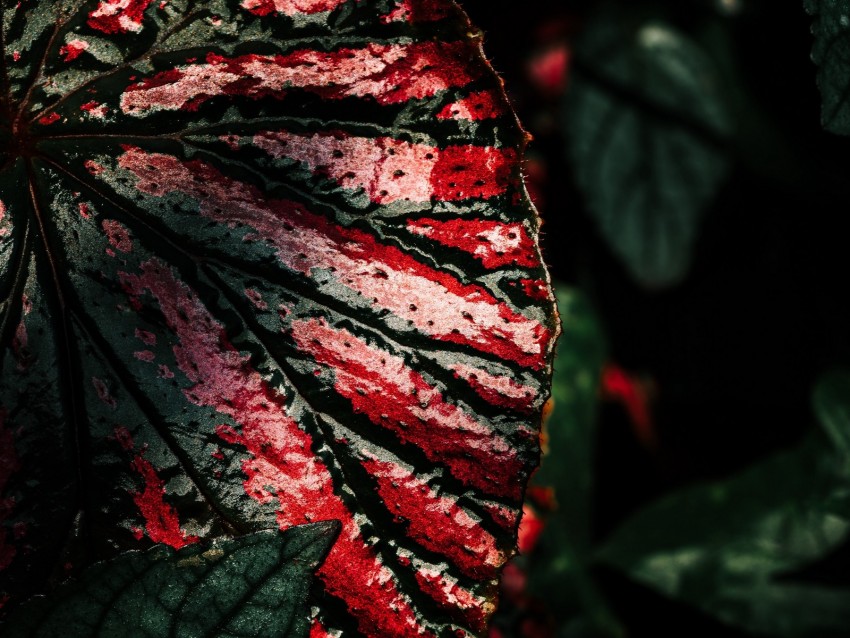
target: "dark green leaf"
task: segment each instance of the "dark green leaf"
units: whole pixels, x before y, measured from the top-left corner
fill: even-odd
[[[590,552],[590,529],[595,426],[600,376],[606,353],[605,339],[591,304],[578,289],[556,286],[558,306],[563,328],[556,355],[552,394],[553,408],[546,425],[548,448],[532,481],[535,486],[554,489],[555,509],[546,516],[544,530],[534,551],[528,558],[529,592],[543,600],[559,622],[567,622],[585,614],[595,635],[619,635],[619,630],[590,576],[586,562]]]
[[[550,532],[569,535],[569,545],[581,553],[588,548],[589,536],[590,502],[592,495],[592,464],[598,394],[601,372],[606,357],[606,343],[595,313],[588,299],[577,289],[560,286],[556,289],[563,330],[556,354],[552,393],[553,408],[547,422],[548,449],[533,480],[534,485],[553,487],[556,491],[558,506],[553,514],[556,524],[548,526],[544,536]]]
[[[822,100],[822,109],[821,118],[823,127],[830,132],[843,135],[850,135],[850,0],[805,0],[805,8],[814,18],[812,29],[814,40],[812,59],[818,67],[817,80]]]
[[[727,172],[728,160],[724,148],[729,126],[717,73],[711,60],[683,34],[661,22],[632,19],[630,12],[602,11],[591,20],[576,47],[575,67],[566,101],[566,130],[576,179],[586,198],[588,210],[597,222],[602,233],[635,279],[646,287],[657,288],[675,284],[687,274],[701,219]]]
[[[601,559],[620,568],[639,581],[712,614],[725,621],[768,636],[842,636],[850,624],[850,589],[831,589],[788,580],[788,574],[823,557],[847,539],[850,524],[840,511],[849,488],[845,450],[849,397],[846,373],[828,376],[816,387],[815,403],[822,422],[839,453],[817,432],[797,448],[772,457],[725,481],[686,488],[643,510],[616,531],[599,553]]]
[[[314,571],[327,554],[340,529],[339,523],[332,521],[295,527],[284,532],[268,531],[234,539],[187,547],[177,551],[162,545],[143,552],[130,552],[88,568],[79,579],[66,583],[46,598],[38,598],[19,609],[2,628],[6,638],[194,638],[306,638],[311,627],[308,594]]]

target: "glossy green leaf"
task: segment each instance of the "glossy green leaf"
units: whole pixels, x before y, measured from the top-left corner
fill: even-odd
[[[130,552],[88,568],[79,579],[68,582],[45,598],[39,597],[20,608],[2,628],[4,637],[12,638],[194,638],[203,636],[219,638],[306,638],[310,630],[309,588],[315,570],[327,553],[340,530],[339,522],[330,521],[291,528],[283,533],[271,531],[174,550],[163,545],[141,552]]]
[[[805,8],[814,18],[812,29],[814,40],[812,52],[812,59],[818,67],[817,80],[821,95],[822,103],[821,121],[824,128],[833,133],[845,135],[850,134],[850,2],[846,0],[805,0]]]
[[[687,273],[702,218],[722,182],[729,165],[724,146],[730,127],[715,65],[695,43],[666,23],[636,19],[622,11],[602,11],[589,21],[576,48],[574,71],[566,102],[566,134],[575,177],[602,234],[637,282],[655,289],[678,283]]]
[[[797,447],[768,459],[727,480],[686,488],[641,511],[618,530],[597,554],[604,561],[620,568],[637,580],[726,621],[767,636],[841,636],[850,624],[850,589],[831,589],[794,580],[789,574],[821,558],[847,540],[850,522],[839,512],[848,488],[847,459],[843,446],[850,403],[846,374],[826,377],[815,390],[815,405],[834,448],[819,431]]]

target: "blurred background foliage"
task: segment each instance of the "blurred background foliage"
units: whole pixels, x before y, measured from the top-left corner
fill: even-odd
[[[850,3],[843,0],[558,0],[464,0],[464,7],[485,34],[485,50],[504,79],[520,119],[533,136],[526,167],[529,190],[544,219],[544,254],[555,278],[565,328],[557,356],[553,409],[546,426],[544,458],[528,492],[518,557],[505,569],[501,602],[490,638],[661,636],[850,637],[850,312],[846,283],[850,269],[845,217],[850,206],[850,138],[850,108]]]

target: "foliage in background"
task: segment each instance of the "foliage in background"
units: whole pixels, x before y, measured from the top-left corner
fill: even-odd
[[[731,126],[716,66],[698,45],[671,25],[632,10],[606,6],[587,19],[574,46],[570,84],[565,101],[565,130],[576,181],[586,196],[588,212],[595,218],[603,235],[637,281],[650,288],[664,288],[683,281],[689,268],[701,221],[728,171],[727,141]]]
[[[797,638],[840,638],[850,626],[850,586],[832,587],[797,579],[794,573],[824,558],[847,541],[850,524],[850,372],[838,371],[823,375],[813,392],[813,408],[821,427],[793,449],[775,455],[725,480],[685,487],[642,509],[601,542],[594,542],[590,525],[594,503],[592,470],[601,375],[605,356],[604,336],[587,298],[577,290],[558,286],[559,309],[566,328],[556,358],[552,411],[547,421],[547,449],[538,472],[533,477],[520,536],[521,555],[508,566],[503,584],[503,605],[490,636],[542,638],[549,636],[625,636],[627,631],[606,602],[593,571],[596,565],[609,565],[670,598],[694,606],[726,623],[762,636]]]
[[[694,605],[726,622],[765,636],[845,636],[850,623],[850,587],[829,587],[795,579],[794,572],[821,559],[847,541],[850,521],[834,508],[850,487],[850,455],[835,443],[850,436],[850,386],[847,375],[824,377],[814,389],[822,429],[814,432],[795,448],[767,459],[726,480],[682,489],[639,512],[610,536],[596,553],[599,560],[609,563],[672,598]]]
[[[850,373],[838,368],[794,391],[811,397],[809,412],[793,428],[803,434],[720,476],[680,482],[637,504],[600,532],[598,510],[612,507],[600,498],[618,498],[604,482],[628,491],[635,465],[607,465],[607,479],[594,464],[619,440],[613,432],[611,372],[623,350],[621,333],[612,349],[609,326],[629,322],[592,307],[604,299],[601,273],[579,269],[578,286],[557,286],[565,332],[556,357],[555,405],[547,425],[548,450],[529,490],[518,558],[505,569],[503,601],[490,636],[528,638],[645,635],[648,627],[678,630],[679,635],[839,638],[850,632],[850,583],[846,570],[850,533]],[[736,196],[763,177],[779,192],[801,188],[813,209],[831,198],[846,202],[846,171],[831,179],[832,166],[822,157],[787,152],[801,141],[775,127],[771,106],[759,103],[759,84],[743,82],[749,60],[735,57],[735,29],[743,19],[757,24],[773,11],[770,2],[572,3],[560,31],[540,27],[538,49],[530,51],[529,84],[536,98],[519,93],[543,113],[566,112],[562,131],[553,133],[542,113],[534,122],[553,143],[532,174],[547,218],[587,216],[641,293],[620,284],[619,291],[649,304],[699,295],[700,280],[727,255],[700,255],[702,225],[715,215],[726,177],[734,173]],[[815,16],[813,57],[823,100],[823,126],[831,132],[850,134],[850,2],[807,1],[804,8]],[[656,468],[668,463],[669,430],[646,438],[640,412],[664,410],[666,386],[647,394],[638,374],[621,378],[620,394],[642,404],[635,409],[614,409],[632,425],[630,454],[642,454]],[[558,140],[563,143],[581,207],[565,211],[550,185]],[[566,52],[559,101],[541,90],[540,61],[559,45]],[[746,442],[752,429],[772,427],[741,419],[738,403],[720,404]],[[845,270],[817,272],[829,294],[838,294],[849,271],[845,259],[836,259]],[[791,331],[766,346],[791,351],[800,335]],[[716,308],[699,319],[707,326],[725,311],[722,287]],[[747,365],[744,351],[727,359],[721,369]],[[734,217],[713,225],[729,235],[738,232]],[[832,365],[849,363],[845,347],[826,358]],[[754,397],[763,404],[780,401],[779,391]],[[798,329],[818,332],[817,316]],[[764,372],[758,363],[748,369],[754,380]],[[726,435],[725,446],[732,453],[738,439]],[[702,273],[690,273],[694,260],[703,260]],[[782,88],[803,93],[810,87],[787,84]],[[800,6],[797,27],[809,29]],[[633,328],[624,338],[639,340],[643,335]],[[673,340],[654,344],[661,349],[677,346]],[[695,417],[700,404],[686,404]],[[687,418],[673,427],[688,430]],[[820,150],[835,142],[818,140]]]

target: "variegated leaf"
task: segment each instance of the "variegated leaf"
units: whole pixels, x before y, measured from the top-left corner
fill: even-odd
[[[480,49],[480,36],[450,0],[96,0],[2,1],[0,232],[0,589],[12,605],[95,560],[158,542],[177,548],[207,538],[331,519],[342,521],[342,533],[318,573],[314,635],[433,636],[481,634],[491,611],[498,570],[512,551],[524,484],[538,457],[538,418],[547,395],[556,313],[537,245],[538,221],[521,186],[520,163],[525,137]]]

